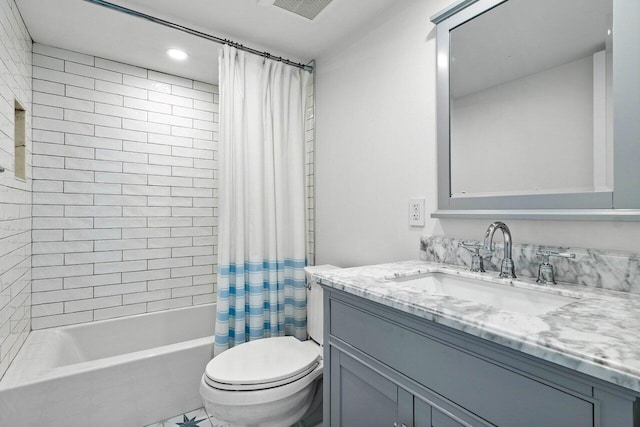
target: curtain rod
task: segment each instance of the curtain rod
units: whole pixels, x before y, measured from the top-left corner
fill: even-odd
[[[184,26],[168,21],[140,12],[102,0],[85,0],[85,1],[136,17],[174,29],[221,44],[225,44],[247,52],[300,68],[309,72],[313,72],[313,66],[306,64],[297,63],[285,58],[273,56],[269,52],[257,50],[243,45],[234,41],[218,37]]]

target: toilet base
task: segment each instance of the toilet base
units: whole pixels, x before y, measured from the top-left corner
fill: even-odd
[[[258,419],[263,417],[265,412],[270,412],[276,409],[272,404],[259,405],[255,406],[238,407],[232,408],[233,414],[231,415],[225,410],[210,403],[205,405],[205,410],[210,417],[215,420],[219,420],[221,426],[238,427],[277,427],[290,426],[294,424],[302,418],[308,410],[311,405],[314,396],[309,394],[308,398],[300,402],[300,406],[288,414],[278,413],[273,414],[278,418],[274,420],[268,420],[255,424],[248,424],[228,423],[223,419],[238,418],[236,411],[240,411],[244,414],[240,417],[246,419]]]
[[[299,421],[295,423],[292,427],[322,427],[323,421],[323,379],[319,378],[314,397],[310,406],[307,411]]]
[[[294,425],[317,406],[321,405],[322,391],[322,377],[321,368],[316,371],[315,378],[296,392],[282,396],[273,400],[267,399],[259,403],[252,403],[234,402],[224,403],[219,399],[212,398],[210,387],[202,379],[200,388],[205,409],[208,415],[214,419],[219,421],[221,426],[240,427],[281,427]],[[226,392],[235,394],[234,401],[242,392]]]

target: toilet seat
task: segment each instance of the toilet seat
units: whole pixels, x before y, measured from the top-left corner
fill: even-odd
[[[230,384],[218,382],[212,380],[205,375],[205,382],[210,386],[221,390],[236,391],[253,391],[266,389],[288,384],[302,378],[310,373],[318,367],[318,363],[315,363],[306,370],[291,377],[276,381],[260,384]]]
[[[254,391],[267,389],[284,385],[298,380],[316,370],[321,359],[318,344],[312,341],[301,342],[292,336],[269,338],[253,341],[231,348],[213,359],[208,363],[203,378],[209,386],[220,390],[239,391]]]

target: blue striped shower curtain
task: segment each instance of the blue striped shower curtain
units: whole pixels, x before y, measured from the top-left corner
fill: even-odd
[[[292,335],[301,339],[306,339],[305,245],[306,237],[304,161],[304,111],[309,73],[284,64],[245,53],[225,45],[219,52],[220,94],[220,169],[218,245],[217,308],[214,354],[218,354],[237,344],[265,337]]]

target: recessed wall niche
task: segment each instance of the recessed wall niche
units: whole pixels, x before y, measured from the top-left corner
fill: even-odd
[[[15,173],[15,177],[21,179],[26,179],[26,112],[23,106],[16,100],[14,109],[15,113],[14,118],[14,123],[15,127],[14,134],[14,144],[15,148],[14,157],[15,163],[14,167]]]

